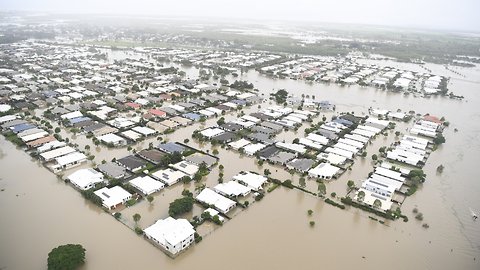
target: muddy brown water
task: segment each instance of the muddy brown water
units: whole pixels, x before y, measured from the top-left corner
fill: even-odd
[[[354,86],[342,87],[336,85],[310,84],[300,81],[268,79],[252,71],[241,76],[251,81],[266,95],[273,89],[285,88],[296,95],[315,94],[317,99],[329,100],[337,104],[337,111],[353,111],[364,114],[370,106],[394,110],[399,109],[443,116],[452,124],[445,131],[446,143],[431,155],[424,169],[427,174],[427,181],[419,191],[405,201],[402,210],[411,220],[406,223],[401,221],[389,222],[384,225],[369,219],[366,213],[356,209],[340,210],[322,202],[317,198],[299,191],[279,188],[235,217],[174,260],[118,222],[107,213],[83,199],[77,191],[61,181],[25,153],[0,137],[0,246],[0,269],[46,269],[47,254],[53,247],[67,243],[80,243],[87,249],[87,262],[82,269],[194,269],[316,269],[320,268],[393,269],[480,269],[480,222],[473,222],[468,208],[480,210],[480,184],[477,166],[480,149],[478,137],[480,130],[480,68],[457,69],[468,77],[461,78],[438,65],[427,65],[436,73],[452,77],[450,88],[457,94],[466,96],[463,101],[440,98],[423,99]],[[195,183],[184,186],[180,184],[157,194],[152,205],[145,201],[122,211],[124,217],[130,219],[135,212],[142,215],[139,225],[144,228],[167,215],[168,203],[179,196],[184,187],[194,191]],[[272,171],[272,176],[283,180],[293,177],[278,166],[265,165],[259,168],[251,157],[242,157],[236,152],[219,148],[220,163],[225,165],[225,180],[242,170],[255,170],[261,173],[266,167]],[[359,184],[373,168],[369,160],[357,158],[353,169],[327,186],[327,193],[334,191],[342,197],[345,193],[346,182],[351,179]],[[126,155],[127,149],[108,149],[101,147],[99,153],[92,147],[96,162]],[[201,124],[195,124],[164,137],[171,141],[188,139],[195,128],[199,128]],[[385,138],[379,137],[366,149],[370,154],[394,140],[394,134]],[[430,225],[429,229],[422,228],[421,223],[413,218],[412,210],[416,206],[424,215],[424,222]],[[209,187],[217,183],[218,167],[204,181]],[[303,127],[297,135],[292,131],[278,136],[288,141],[302,134]],[[83,136],[77,136],[76,141],[82,150],[85,144],[93,144]],[[211,151],[211,144],[200,145],[190,139],[191,146]],[[446,167],[442,175],[436,174],[436,167],[441,163]],[[146,147],[153,138],[139,144],[138,148]],[[312,217],[307,215],[308,208],[314,211]],[[315,227],[309,227],[309,221],[315,221]],[[236,115],[227,115],[227,120],[234,119]],[[206,126],[216,123],[213,119],[207,122]],[[256,106],[245,111],[256,111]],[[298,175],[292,178],[298,182]]]

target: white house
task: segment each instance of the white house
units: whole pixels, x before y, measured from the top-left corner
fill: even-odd
[[[217,192],[223,195],[228,196],[238,197],[239,196],[245,196],[249,194],[251,190],[251,189],[235,181],[229,181],[229,182],[217,184],[213,189]]]
[[[95,187],[95,185],[104,181],[104,176],[102,173],[90,168],[86,168],[88,169],[81,169],[76,171],[68,176],[67,179],[76,187],[82,190],[87,190],[91,188]]]
[[[121,187],[119,186],[115,186],[111,188],[109,188],[105,187],[94,192],[94,194],[101,198],[103,206],[111,210],[131,199],[132,195]]]
[[[170,186],[180,181],[183,177],[187,176],[186,174],[180,171],[174,170],[170,168],[167,169],[157,171],[151,174],[154,178],[159,180]]]
[[[182,172],[191,177],[192,177],[196,174],[199,169],[199,166],[193,164],[186,161],[182,161],[174,164],[170,164],[171,167]]]
[[[154,179],[149,176],[142,176],[144,177],[139,176],[129,181],[129,184],[139,190],[142,194],[147,195],[157,192],[164,188],[166,186],[162,182],[154,180]]]
[[[144,230],[146,237],[163,248],[170,253],[174,255],[184,250],[193,243],[195,231],[192,225],[185,219],[175,219],[171,217],[165,218],[167,219],[159,220],[149,227]]]
[[[331,179],[337,174],[340,169],[340,168],[334,166],[329,163],[322,163],[320,164],[314,168],[309,170],[308,174],[312,177],[315,177],[323,179]]]
[[[225,214],[229,212],[231,210],[236,206],[236,202],[229,199],[219,194],[208,188],[206,188],[202,190],[202,191],[196,198],[197,200],[205,203],[209,205],[214,205],[216,209]]]
[[[255,191],[258,191],[262,189],[263,185],[267,182],[268,178],[264,176],[255,173],[247,172],[240,172],[240,173],[234,176],[233,179],[245,185],[249,188]]]

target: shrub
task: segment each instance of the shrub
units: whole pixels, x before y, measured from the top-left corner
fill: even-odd
[[[85,250],[82,245],[76,244],[69,244],[65,245],[62,245],[55,248],[48,254],[47,264],[49,270],[73,270],[84,264],[85,260]]]

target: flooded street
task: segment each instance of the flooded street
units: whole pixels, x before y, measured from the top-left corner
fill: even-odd
[[[480,68],[457,68],[465,77],[461,77],[438,65],[426,64],[435,73],[451,77],[449,88],[456,94],[466,96],[463,101],[437,97],[423,98],[388,92],[368,87],[315,84],[285,79],[270,79],[252,70],[236,78],[251,81],[266,97],[271,91],[283,88],[298,97],[302,94],[315,95],[317,100],[328,100],[337,105],[336,112],[352,112],[365,115],[369,107],[407,112],[413,110],[417,113],[444,116],[451,125],[443,132],[447,142],[432,153],[423,169],[427,175],[427,180],[413,196],[407,198],[401,209],[410,221],[388,221],[383,225],[368,218],[368,213],[355,208],[339,209],[325,203],[318,198],[302,192],[281,187],[266,195],[263,200],[251,206],[175,259],[170,259],[158,249],[115,220],[112,216],[84,199],[80,194],[30,157],[27,153],[0,137],[0,269],[46,269],[47,254],[53,248],[64,243],[79,243],[85,247],[87,261],[83,269],[315,269],[323,268],[348,269],[480,269],[480,222],[471,219],[469,208],[480,211],[480,183],[476,167],[480,152]],[[180,195],[184,188],[194,191],[196,183],[179,184],[157,193],[152,204],[144,201],[121,212],[129,220],[134,213],[142,213],[140,227],[145,228],[158,219],[168,216],[168,204]],[[380,147],[395,141],[395,134],[389,133],[388,137],[378,136],[367,149],[369,156],[364,159],[356,157],[354,166],[337,180],[327,184],[327,194],[334,191],[340,196],[345,196],[347,180],[354,180],[358,186],[373,168],[370,157]],[[256,164],[255,159],[218,147],[220,161],[225,167],[225,181],[244,169],[260,172],[267,168],[273,173],[271,177],[298,183],[298,175],[292,176],[280,167],[266,164],[261,167]],[[204,124],[197,123],[161,137],[171,141],[190,139],[189,145],[205,151],[214,149],[209,143],[201,144],[191,139],[192,132],[200,127],[214,125],[217,119],[210,119]],[[89,144],[96,163],[128,155],[127,149],[107,149],[102,145],[97,152],[92,142],[83,135],[77,135],[76,142],[82,150]],[[281,133],[277,138],[292,141],[297,135],[302,137],[305,124],[297,132],[290,131]],[[201,184],[212,186],[218,183],[218,165]],[[422,213],[430,228],[424,229],[411,211],[416,207]],[[147,148],[150,142],[157,144],[157,137],[138,143],[135,149]],[[189,68],[187,73],[190,77],[198,74],[196,68]],[[442,175],[435,172],[439,164],[446,166]],[[244,110],[246,114],[259,110],[255,105]],[[420,71],[418,66],[402,64],[402,67]],[[398,123],[397,130],[405,130],[408,124]],[[232,113],[224,117],[228,121],[238,117]],[[320,113],[329,119],[335,112]],[[313,216],[306,215],[309,209],[313,210]],[[307,187],[314,185],[314,181],[307,183]],[[313,219],[315,227],[308,226]],[[226,78],[232,83],[235,78]],[[262,108],[269,105],[263,102]]]

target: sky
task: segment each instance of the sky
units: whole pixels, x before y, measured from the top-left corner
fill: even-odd
[[[280,0],[241,0],[235,1],[221,0],[82,0],[0,0],[0,11],[13,10],[40,12],[82,13],[129,15],[136,15],[213,18],[224,18],[287,21],[307,21],[333,23],[349,23],[424,28],[480,32],[480,0],[292,0],[288,1]]]

